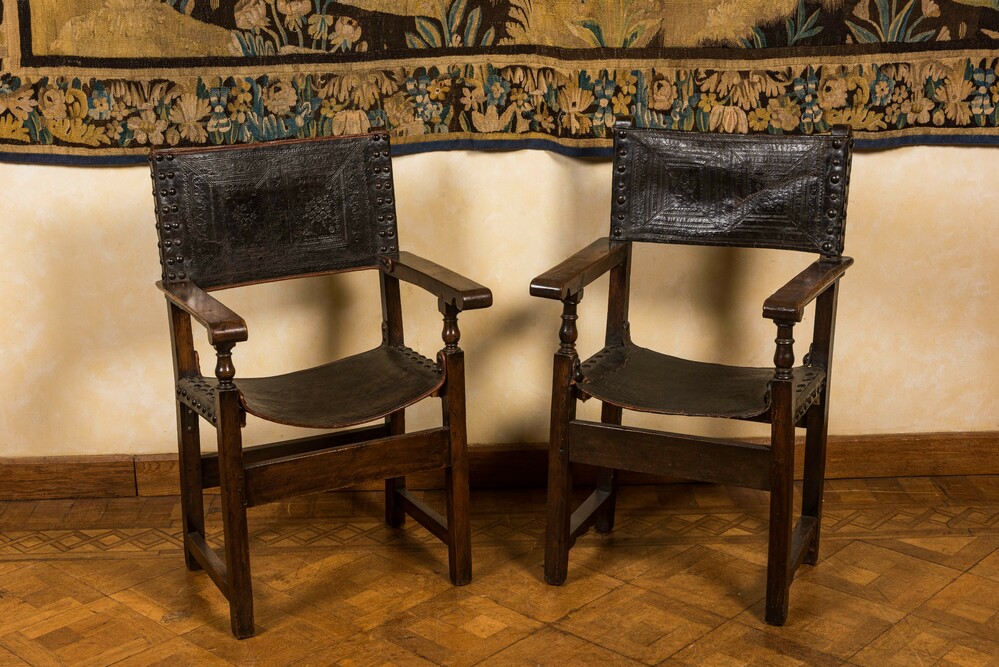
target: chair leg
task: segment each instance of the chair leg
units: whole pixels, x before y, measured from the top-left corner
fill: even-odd
[[[237,390],[219,391],[217,412],[219,420],[218,431],[219,471],[224,537],[224,549],[227,589],[226,593],[229,601],[231,625],[233,634],[236,638],[246,638],[254,635],[252,588],[250,576],[249,547],[238,394]]]
[[[404,526],[406,517],[404,505],[398,499],[397,492],[406,490],[406,477],[401,477],[385,479],[385,520],[387,525],[394,528],[400,528]],[[405,433],[405,411],[401,410],[394,413],[388,418],[390,434],[399,435]]]
[[[828,414],[827,402],[822,395],[819,403],[810,408],[807,417],[806,442],[804,460],[804,474],[802,500],[802,516],[815,517],[815,531],[806,551],[803,562],[812,565],[817,564],[821,525],[826,453]]]
[[[445,423],[449,432],[451,455],[450,465],[445,470],[445,486],[449,559],[449,572],[452,583],[459,586],[470,583],[472,579],[470,504],[469,494],[464,369],[464,358],[461,349],[445,353],[447,386],[442,403]]]
[[[793,476],[794,426],[788,401],[784,409],[776,410],[772,425],[770,491],[770,514],[767,585],[765,620],[768,624],[780,626],[784,624],[788,615],[789,590],[793,574],[791,570],[791,553],[793,522]]]
[[[199,416],[184,404],[177,402],[179,460],[180,464],[180,491],[183,535],[195,533],[203,538],[205,533],[204,524],[203,490],[202,483]],[[193,571],[202,569],[200,564],[185,545],[184,554],[187,569]]]
[[[561,585],[566,581],[571,536],[570,532],[572,479],[569,455],[568,422],[575,417],[575,402],[571,384],[574,356],[558,353],[555,357],[554,366],[550,431],[545,554],[544,582],[553,585]]]
[[[597,488],[602,491],[606,491],[609,495],[607,500],[595,517],[594,529],[599,533],[606,534],[611,532],[614,525],[616,501],[618,482],[616,470],[609,468],[598,469]],[[601,423],[620,425],[622,420],[622,408],[606,403],[602,403]]]

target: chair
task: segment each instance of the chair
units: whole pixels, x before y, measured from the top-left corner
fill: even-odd
[[[254,635],[254,624],[246,508],[289,497],[385,479],[386,523],[402,527],[407,513],[448,546],[450,579],[457,586],[471,580],[469,496],[465,422],[464,360],[457,320],[460,311],[491,306],[490,290],[427,260],[399,250],[388,135],[375,133],[341,138],[282,141],[248,146],[154,151],[150,154],[163,278],[157,284],[166,297],[172,341],[176,392],[185,561],[191,571],[204,568],[229,602],[232,632],[238,639]],[[382,343],[375,349],[313,368],[266,378],[244,378],[235,373],[233,347],[248,338],[246,322],[209,293],[222,288],[370,268],[378,272],[382,307]],[[399,281],[412,283],[436,295],[443,318],[443,348],[433,360],[405,346]],[[355,428],[284,442],[244,447],[240,435],[247,413],[268,421],[318,429]],[[438,467],[445,470],[446,518],[406,491],[405,475]],[[222,559],[205,541],[203,490],[220,487],[225,546]],[[442,427],[406,433],[404,408],[431,395],[442,400]],[[205,327],[217,357],[213,376],[203,376],[193,344],[191,317]],[[200,452],[199,418],[217,428],[218,454]]]
[[[615,126],[611,236],[598,240],[532,281],[530,294],[563,302],[560,347],[554,356],[544,581],[557,586],[566,580],[569,548],[591,527],[604,534],[613,528],[618,469],[770,490],[770,516],[765,620],[779,626],[787,619],[789,586],[800,563],[816,563],[819,542],[832,351],[839,280],[853,260],[842,255],[848,178],[852,146],[848,131],[837,128],[828,136],[772,136],[718,135],[634,129],[626,121]],[[772,248],[817,253],[819,258],[765,301],[762,314],[777,325],[774,368],[743,368],[685,360],[640,347],[631,342],[628,319],[630,267],[633,242]],[[662,432],[621,426],[623,409],[662,414],[752,420],[771,424],[771,446]],[[586,285],[610,271],[605,347],[581,364],[577,351],[577,307]],[[795,368],[792,333],[807,304],[817,299],[812,346],[802,365]],[[796,427],[807,428],[801,517],[793,526],[793,461]],[[576,510],[571,512],[572,462],[597,466],[597,488]],[[576,401],[593,397],[602,402],[600,423],[576,419]]]

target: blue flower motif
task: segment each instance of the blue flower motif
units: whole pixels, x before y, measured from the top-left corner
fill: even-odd
[[[418,104],[422,102],[423,99],[428,97],[427,85],[433,80],[427,76],[420,76],[418,77],[409,77],[406,82],[406,90],[409,95],[413,97]]]
[[[801,111],[801,121],[805,130],[810,132],[815,124],[821,120],[823,112],[819,104],[819,97],[818,93],[819,79],[813,67],[808,67],[803,77],[799,77],[794,80],[792,86],[793,94]]]
[[[994,112],[996,107],[990,89],[996,81],[997,77],[995,70],[983,68],[975,68],[972,74],[972,82],[974,86],[974,91],[971,100],[971,111],[976,116],[986,116],[990,115]]]
[[[208,132],[228,132],[231,128],[231,120],[227,113],[227,107],[230,95],[230,89],[227,87],[213,87],[209,89],[209,102],[211,113],[207,126]]]
[[[890,100],[896,84],[895,80],[885,75],[883,70],[879,69],[876,76],[871,85],[871,103],[876,106],[885,106]]]
[[[617,85],[615,81],[605,78],[594,80],[593,89],[593,93],[598,103],[601,99],[605,99],[609,102],[613,98]]]
[[[996,71],[990,68],[975,68],[972,74],[972,81],[980,94],[985,94],[991,86],[995,83],[997,78]]]
[[[95,85],[92,93],[88,99],[88,116],[99,121],[109,120],[111,116],[111,109],[114,103],[112,96],[102,85]]]
[[[499,76],[495,74],[490,74],[486,80],[485,86],[486,100],[488,105],[502,106],[506,104],[507,97],[511,87],[510,83]]]

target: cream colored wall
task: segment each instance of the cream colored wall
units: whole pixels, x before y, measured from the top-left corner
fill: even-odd
[[[0,277],[0,297],[6,314],[0,332],[0,456],[170,452],[174,447],[170,360],[163,302],[153,286],[158,272],[148,174],[145,168],[85,169],[1,164],[0,235],[4,269]],[[843,282],[831,431],[844,434],[999,429],[999,150],[982,148],[907,148],[855,157],[846,250],[858,261]],[[401,240],[406,248],[464,272],[494,289],[495,307],[461,317],[468,368],[470,442],[477,443],[537,442],[546,439],[551,354],[556,346],[559,305],[527,296],[530,278],[606,231],[609,207],[609,165],[533,151],[503,153],[436,153],[396,159]],[[806,256],[658,246],[637,251],[632,305],[634,338],[640,343],[712,360],[771,365],[773,326],[759,316],[762,299],[811,260]],[[263,374],[312,364],[377,342],[379,313],[364,300],[378,289],[372,273],[344,276],[223,293],[223,298],[249,321],[250,341],[236,347],[235,362],[239,374]],[[408,343],[430,354],[439,347],[440,322],[433,299],[407,289]],[[599,340],[606,281],[585,290],[580,349],[593,352]],[[293,436],[294,430],[250,421],[246,441]],[[436,407],[430,405],[412,410],[412,425],[434,423]],[[798,330],[798,356],[807,349],[807,325]],[[328,323],[324,316],[343,306],[347,315]],[[202,358],[210,370],[211,349],[203,345]],[[654,423],[639,414],[631,423]]]

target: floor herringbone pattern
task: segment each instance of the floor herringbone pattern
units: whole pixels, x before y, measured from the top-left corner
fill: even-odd
[[[473,491],[473,583],[460,589],[449,586],[445,547],[411,521],[400,531],[383,526],[380,493],[327,493],[250,510],[257,637],[239,642],[230,637],[226,602],[204,573],[186,571],[181,555],[179,509],[175,498],[0,503],[0,665],[92,664],[97,665],[602,665],[999,665],[999,476],[835,481],[828,482],[820,564],[802,568],[792,589],[789,623],[781,629],[763,625],[767,494],[712,485],[669,485],[622,488],[614,534],[602,537],[590,532],[573,548],[568,583],[556,588],[542,584],[544,492],[539,490]],[[222,530],[216,502],[209,514],[209,539],[218,546]],[[438,493],[425,492],[428,501],[439,502]]]

